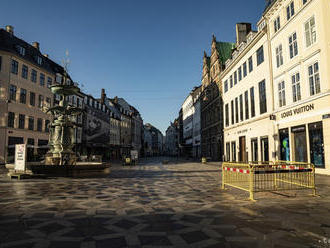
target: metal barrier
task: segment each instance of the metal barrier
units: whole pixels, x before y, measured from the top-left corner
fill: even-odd
[[[269,162],[271,161],[263,162],[257,162],[252,162],[245,163],[229,162],[224,162],[222,165],[222,189],[225,189],[226,185],[249,192],[249,199],[254,201],[254,195],[256,192],[277,191],[308,189],[313,189],[313,195],[316,195],[315,180],[315,169],[313,164],[301,162],[281,161]]]

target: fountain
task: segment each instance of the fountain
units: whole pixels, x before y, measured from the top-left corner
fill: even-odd
[[[105,163],[92,161],[88,162],[78,162],[77,160],[79,159],[73,151],[75,140],[75,134],[74,129],[76,124],[70,118],[80,114],[84,111],[80,108],[69,106],[67,99],[70,96],[79,94],[80,90],[70,79],[65,70],[62,76],[61,74],[61,83],[56,84],[49,86],[52,93],[60,96],[60,100],[59,105],[52,107],[43,109],[44,112],[49,113],[54,117],[49,127],[49,143],[48,141],[49,151],[46,153],[44,161],[38,162],[27,162],[24,171],[19,171],[15,170],[15,165],[11,164],[7,164],[6,166],[9,171],[8,175],[12,178],[16,175],[18,179],[22,175],[27,175],[31,176],[35,175],[54,176],[89,176],[102,175],[110,173],[109,169],[110,165]]]

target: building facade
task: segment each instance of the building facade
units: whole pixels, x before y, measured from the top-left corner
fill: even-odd
[[[223,83],[224,121],[224,130],[225,160],[245,162],[250,161],[267,161],[275,159],[275,153],[271,153],[275,148],[274,138],[275,131],[275,127],[273,122],[270,118],[273,108],[273,103],[272,98],[266,96],[272,96],[272,85],[270,69],[269,53],[269,49],[267,37],[267,29],[263,29],[257,32],[251,30],[251,24],[245,23],[238,23],[236,27],[237,40],[236,47],[233,51],[232,58],[226,61],[226,68],[221,74],[221,79]],[[248,32],[239,31],[243,29]]]
[[[219,161],[223,159],[223,112],[222,87],[222,83],[220,80],[220,73],[224,70],[225,62],[231,55],[231,51],[234,45],[233,43],[225,42],[218,42],[213,35],[211,49],[211,57],[208,57],[204,51],[202,77],[201,107],[201,155],[216,161]]]
[[[0,28],[0,135],[1,139],[0,144],[0,163],[13,162],[14,154],[15,144],[19,144],[26,143],[28,147],[28,161],[40,158],[48,149],[49,124],[51,120],[51,116],[42,111],[43,107],[48,107],[52,106],[54,97],[49,88],[55,81],[56,73],[63,73],[63,68],[48,58],[48,55],[43,55],[40,50],[38,41],[31,45],[15,36],[13,26],[7,26],[5,30]]]
[[[171,122],[169,127],[167,128],[166,132],[165,141],[165,145],[164,152],[166,155],[173,156],[177,156],[178,154],[178,122],[176,119],[173,123]]]
[[[330,20],[330,2],[326,0],[278,0],[271,1],[258,24],[260,28],[264,26],[268,26],[268,37],[270,45],[273,83],[274,87],[274,118],[273,122],[276,129],[275,142],[277,147],[275,151],[277,160],[305,161],[313,163],[316,167],[316,172],[330,174],[330,79],[330,34],[328,27]]]
[[[192,154],[194,158],[200,158],[201,156],[201,114],[200,97],[201,87],[200,85],[198,92],[196,92],[196,93],[193,100],[193,107],[194,111],[193,116],[193,121],[192,126],[193,124],[192,144],[193,148],[192,149]]]

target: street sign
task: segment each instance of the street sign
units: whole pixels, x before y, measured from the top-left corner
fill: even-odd
[[[26,167],[26,144],[16,144],[15,147],[15,170],[18,171],[25,171]]]

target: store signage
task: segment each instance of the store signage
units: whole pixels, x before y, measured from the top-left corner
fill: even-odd
[[[312,104],[314,103],[310,104],[300,107],[294,109],[281,113],[281,117],[282,119],[288,117],[299,114],[313,110],[314,110],[314,104]]]
[[[241,130],[236,133],[238,134],[247,133],[248,131],[248,129],[243,129],[245,130]]]
[[[26,145],[24,144],[16,144],[15,147],[15,170],[20,171],[25,171],[26,159]]]

